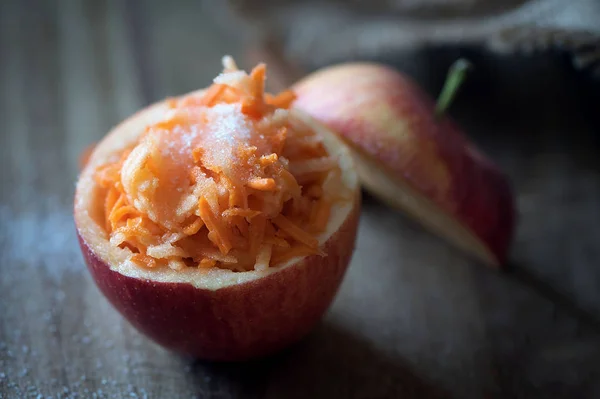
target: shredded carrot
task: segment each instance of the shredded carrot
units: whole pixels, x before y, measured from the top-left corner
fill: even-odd
[[[274,236],[270,236],[272,237],[267,237],[264,239],[264,243],[266,243],[285,248],[289,248],[291,246],[289,242],[283,238],[282,237]]]
[[[204,153],[203,149],[201,147],[197,147],[192,151],[192,155],[194,163],[199,163]],[[196,168],[195,168],[195,170],[200,170]]]
[[[250,78],[253,84],[252,99],[257,103],[264,102],[264,84],[266,77],[266,64],[259,64],[251,71]]]
[[[131,258],[132,261],[137,264],[144,267],[149,268],[154,268],[157,266],[157,262],[154,258],[144,254],[139,253],[135,253]]]
[[[203,220],[199,217],[196,220],[189,225],[183,229],[184,234],[188,235],[193,235],[197,233],[203,226],[204,224]]]
[[[110,215],[116,203],[119,198],[120,194],[115,188],[110,188],[105,198],[104,206],[105,224],[105,228],[110,232],[113,228],[110,219]]]
[[[199,263],[199,268],[207,269],[210,268],[214,267],[216,263],[216,260],[207,258],[203,258]]]
[[[265,167],[273,165],[278,159],[278,157],[276,153],[271,153],[273,154],[265,155],[261,156],[259,162],[262,167]]]
[[[209,106],[213,105],[216,100],[217,100],[219,95],[222,94],[226,87],[227,86],[221,85],[213,85],[202,98],[202,104],[208,106]]]
[[[232,255],[224,255],[216,249],[210,248],[204,248],[200,250],[203,257],[205,258],[214,260],[218,262],[232,264],[237,263],[238,259]]]
[[[257,178],[248,182],[248,187],[258,190],[263,191],[273,191],[277,189],[277,187],[274,179],[272,178]]]
[[[126,216],[130,216],[134,217],[138,215],[139,213],[135,207],[128,205],[119,206],[118,207],[116,203],[110,215],[110,219],[111,225],[114,229],[117,226],[119,221]]]
[[[110,225],[113,230],[117,225],[117,223],[120,218],[121,214],[125,215],[127,211],[131,210],[127,203],[126,197],[122,194],[120,194],[117,200],[113,204],[108,214],[108,221]],[[123,213],[121,208],[126,208]]]
[[[282,92],[275,96],[269,94],[265,94],[265,101],[271,105],[280,108],[284,108],[286,109],[290,107],[292,103],[296,98],[294,93],[290,89]]]
[[[326,199],[321,199],[313,208],[314,211],[311,215],[311,226],[318,232],[324,230],[330,217],[331,207],[331,203]]]
[[[224,211],[222,214],[224,217],[228,217],[239,216],[251,219],[252,218],[261,214],[261,212],[256,210],[248,209],[235,208],[231,208]]]
[[[211,241],[216,245],[217,245],[223,254],[227,254],[231,248],[231,241],[229,235],[222,224],[213,214],[210,206],[206,198],[202,197],[199,201],[199,208],[200,216],[207,227],[209,231],[208,236]]]
[[[260,64],[248,74],[238,70],[233,60],[226,58],[224,72],[215,79],[214,84],[202,93],[167,100],[168,116],[146,128],[134,145],[124,151],[118,160],[109,162],[96,169],[95,180],[103,190],[104,226],[113,242],[132,251],[131,261],[143,268],[169,268],[179,271],[191,266],[203,269],[218,267],[235,271],[262,270],[282,264],[295,257],[322,254],[316,236],[326,229],[334,202],[322,185],[337,173],[337,163],[312,130],[289,117],[287,112],[296,97],[292,91],[285,91],[276,95],[265,93],[266,65]]]
[[[313,248],[318,246],[318,242],[316,238],[312,236],[304,230],[299,227],[288,219],[282,214],[280,214],[272,220],[273,223],[291,236],[298,241],[303,243],[309,247]]]

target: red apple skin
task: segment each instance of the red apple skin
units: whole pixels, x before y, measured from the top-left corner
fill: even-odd
[[[87,266],[97,285],[113,306],[137,329],[164,347],[183,354],[214,361],[239,361],[267,355],[284,348],[308,334],[329,307],[339,287],[351,258],[354,247],[359,218],[360,200],[358,194],[355,206],[338,231],[329,238],[323,247],[328,255],[306,257],[294,265],[260,279],[215,290],[199,289],[187,283],[164,283],[129,277],[112,270],[79,235],[79,241]]]
[[[366,63],[355,63],[329,67],[308,76],[293,86],[297,99],[294,106],[320,121],[342,136],[356,151],[360,151],[378,163],[382,169],[396,178],[403,180],[469,229],[487,246],[493,257],[488,263],[497,266],[505,263],[512,238],[515,222],[515,210],[512,190],[507,179],[501,171],[472,145],[456,125],[446,116],[437,121],[434,116],[434,101],[406,76],[388,66]]]

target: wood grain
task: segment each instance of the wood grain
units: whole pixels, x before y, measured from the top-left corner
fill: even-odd
[[[218,25],[203,2],[97,1],[0,1],[0,398],[234,398],[333,397],[338,398],[457,397],[598,397],[600,393],[600,336],[573,314],[504,276],[476,265],[402,216],[366,198],[356,254],[337,300],[321,326],[306,341],[272,358],[241,364],[210,364],[179,357],[154,345],[125,323],[101,295],[86,272],[77,246],[71,208],[79,151],[137,108],[166,96],[205,86],[219,70],[220,57],[225,53],[242,56],[242,42]],[[544,58],[504,61],[469,52],[479,69],[452,111],[477,142],[508,171],[516,187],[521,220],[511,259],[557,289],[578,306],[600,319],[600,178],[598,110],[580,94],[581,83],[561,65]],[[445,68],[457,53],[449,52],[446,57],[393,60],[435,92]]]

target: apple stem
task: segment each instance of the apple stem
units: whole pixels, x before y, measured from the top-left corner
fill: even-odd
[[[472,68],[472,64],[467,60],[462,58],[455,61],[450,67],[443,87],[437,101],[434,114],[436,119],[441,118],[449,107],[456,96],[460,87],[465,79],[468,70]]]

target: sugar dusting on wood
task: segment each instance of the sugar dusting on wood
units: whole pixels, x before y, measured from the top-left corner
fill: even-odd
[[[46,199],[42,212],[16,212],[8,206],[0,205],[0,244],[3,262],[9,262],[12,268],[4,270],[0,283],[0,313],[4,315],[3,324],[6,328],[0,331],[0,397],[31,398],[113,398],[116,392],[122,392],[122,397],[149,398],[147,391],[138,385],[124,383],[123,376],[134,375],[142,368],[148,353],[138,352],[144,342],[142,337],[124,322],[121,318],[100,295],[87,276],[78,246],[72,214],[69,208],[52,199]],[[45,287],[31,287],[48,292],[48,300],[43,302],[9,289],[15,285],[23,285],[25,281],[36,281],[37,274],[48,277]],[[29,319],[38,318],[43,322],[32,329],[9,328],[23,325],[17,321],[23,314],[8,314],[6,307],[18,301]],[[72,304],[84,305],[86,301],[99,302],[94,314],[84,314]],[[71,359],[59,373],[55,362],[48,357],[53,352],[55,357]],[[90,384],[86,372],[91,371],[104,376],[101,384]],[[126,333],[134,354],[123,354],[123,332]],[[71,314],[78,314],[83,318],[70,320]],[[153,347],[150,353],[164,352]],[[48,378],[49,375],[63,375],[59,378]],[[90,353],[96,353],[96,358],[86,357]],[[178,383],[183,383],[185,376],[184,372]]]
[[[59,204],[57,200],[47,199],[42,212],[15,212],[7,206],[0,204],[0,220],[4,228],[0,230],[0,241],[5,251],[4,256],[14,262],[20,263],[35,264],[39,267],[44,267],[44,271],[52,278],[58,282],[61,278],[63,273],[67,271],[77,271],[82,269],[81,257],[78,247],[72,212]]]

